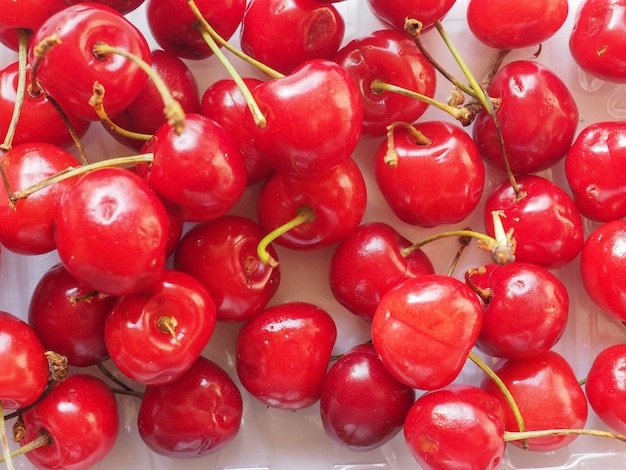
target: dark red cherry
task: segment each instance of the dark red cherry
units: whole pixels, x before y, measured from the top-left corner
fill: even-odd
[[[431,28],[436,21],[441,20],[445,16],[455,3],[455,0],[367,0],[368,5],[374,14],[383,22],[403,32],[406,18],[416,19],[422,23],[425,30]]]
[[[96,3],[100,3],[108,6],[116,10],[124,15],[133,11],[143,4],[145,0],[90,0]],[[81,3],[85,3],[84,0],[62,0],[68,5],[73,5]]]

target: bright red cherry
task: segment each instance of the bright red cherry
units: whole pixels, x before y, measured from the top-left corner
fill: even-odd
[[[440,388],[450,384],[459,374],[478,336],[482,321],[482,305],[477,295],[462,282],[452,277],[432,274],[406,280],[388,290],[381,299],[372,322],[372,338],[374,346],[382,361],[395,378],[405,384],[418,389],[429,390]]]
[[[143,4],[145,0],[90,0],[96,3],[98,3],[106,5],[116,10],[124,15],[133,11]],[[73,5],[86,2],[83,0],[62,0],[68,5]]]
[[[2,0],[0,3],[0,11],[2,11],[2,15],[0,19],[0,29],[11,28],[11,29],[22,28],[32,31],[36,29],[53,14],[65,8],[64,0]]]
[[[423,25],[424,30],[432,27],[435,22],[442,19],[454,5],[456,0],[368,0],[367,3],[374,14],[383,22],[403,32],[406,18],[419,20]]]
[[[240,331],[236,343],[236,370],[242,385],[256,398],[266,405],[280,409],[295,410],[311,406],[320,399],[323,381],[329,364],[337,333],[335,322],[327,312],[315,305],[303,302],[289,302],[269,307],[246,322]]]
[[[378,148],[375,157],[375,179],[387,203],[398,218],[404,222],[414,225],[429,227],[460,222],[467,218],[477,206],[483,193],[485,178],[485,171],[481,156],[476,145],[472,139],[460,126],[442,121],[430,121],[416,124],[415,127],[428,142],[418,141],[414,134],[404,127],[394,128],[394,148],[398,156],[389,162],[387,158],[389,150],[389,140],[384,140]]]

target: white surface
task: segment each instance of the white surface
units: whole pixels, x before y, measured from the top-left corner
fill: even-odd
[[[114,451],[96,468],[105,469],[166,469],[184,467],[188,469],[355,470],[404,470],[417,468],[405,445],[401,434],[380,449],[362,454],[343,449],[326,437],[320,425],[317,406],[296,412],[268,409],[244,392],[244,414],[241,432],[228,447],[217,453],[197,460],[179,461],[159,457],[148,450],[137,435],[135,422],[139,401],[129,397],[119,397],[122,429]],[[367,325],[340,307],[331,295],[327,282],[328,261],[333,248],[312,252],[292,252],[278,247],[284,278],[273,304],[291,300],[311,301],[326,309],[336,320],[339,334],[335,352],[339,353],[369,338]],[[572,363],[578,376],[583,378],[595,355],[605,346],[625,340],[625,333],[618,323],[599,312],[585,296],[578,278],[578,260],[555,273],[567,284],[571,298],[570,320],[565,335],[556,347]],[[556,35],[544,44],[539,61],[549,66],[569,85],[578,102],[581,119],[579,130],[593,121],[626,117],[626,91],[624,87],[593,80],[581,73],[570,58],[567,45],[577,1],[572,1],[567,22]],[[626,447],[615,441],[581,436],[568,447],[553,453],[529,453],[509,447],[502,469],[560,469],[583,468],[623,469],[626,462]],[[3,250],[0,268],[0,308],[25,318],[30,293],[41,274],[58,259],[54,254],[27,258],[15,255]],[[386,206],[373,181],[371,166],[373,152],[380,139],[369,139],[360,144],[355,155],[367,179],[370,201],[364,221],[382,220],[390,222],[406,237],[415,241],[447,227],[424,230],[398,222]],[[486,71],[495,52],[476,41],[466,27],[464,17],[467,0],[459,0],[444,21],[445,27],[473,72],[480,78]],[[364,0],[348,0],[335,5],[345,14],[347,25],[345,41],[382,26],[372,16]],[[232,325],[219,325],[205,354],[220,364],[235,378],[233,348],[237,327]],[[119,145],[95,124],[84,140],[87,154],[91,160],[126,155],[131,152]],[[451,238],[425,247],[439,272],[445,272],[457,248],[456,241]],[[188,62],[198,79],[201,90],[225,74],[214,58],[199,62]],[[454,74],[461,75],[437,34],[433,31],[424,39],[428,47]],[[468,268],[489,262],[488,257],[472,245],[465,253],[456,271],[458,277]],[[233,212],[251,215],[256,188],[250,188]],[[458,381],[477,383],[481,376],[473,364],[468,362]],[[481,205],[466,222],[455,227],[469,226],[482,231]],[[541,174],[564,184],[561,165]],[[532,59],[534,48],[514,52],[507,60]],[[438,99],[446,100],[450,89],[449,84],[439,77]],[[501,174],[488,174],[486,193],[503,178]],[[16,59],[12,53],[0,48],[0,66]],[[133,22],[144,24],[143,7],[129,15]],[[447,119],[440,111],[430,110],[423,119]],[[591,413],[587,427],[604,428]],[[15,460],[16,468],[31,468],[24,457]],[[252,74],[251,69],[234,59],[243,74]]]

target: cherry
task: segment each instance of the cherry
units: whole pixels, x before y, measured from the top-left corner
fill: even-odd
[[[303,209],[310,209],[313,215],[313,220],[293,228],[275,240],[277,244],[296,249],[313,249],[332,245],[346,237],[361,223],[367,204],[367,198],[365,182],[359,167],[353,159],[349,158],[324,174],[306,177],[277,171],[263,183],[257,198],[257,214],[258,222],[264,232],[271,232],[294,218]]]
[[[222,79],[214,82],[205,90],[201,98],[201,108],[200,112],[217,122],[231,132],[240,147],[245,160],[248,185],[257,183],[265,179],[272,174],[273,169],[264,159],[254,145],[250,131],[246,124],[246,116],[248,112],[248,106],[239,88],[233,79]],[[251,89],[264,82],[254,78],[243,78],[244,83]]]
[[[434,23],[442,19],[454,5],[455,0],[367,0],[368,5],[374,14],[383,22],[403,32],[406,18],[419,20],[423,25],[423,29],[426,30],[432,27]]]
[[[469,0],[467,8],[467,23],[470,30],[480,41],[491,47],[504,50],[522,48],[541,44],[554,35],[563,25],[568,15],[569,9],[568,0],[552,0],[545,2],[511,0],[496,2],[492,2],[488,0]]]
[[[106,346],[115,365],[128,377],[143,384],[160,385],[171,382],[182,376],[199,356],[207,344],[213,332],[216,321],[216,313],[215,304],[209,293],[200,282],[186,273],[165,269],[155,284],[140,292],[119,297],[111,308],[104,325],[104,337]]]
[[[426,111],[427,105],[422,101],[396,93],[374,89],[374,80],[380,80],[421,94],[433,98],[436,87],[436,76],[435,69],[407,35],[394,29],[382,29],[354,39],[341,48],[332,59],[346,69],[359,85],[363,99],[364,119],[362,132],[364,136],[385,136],[387,126],[397,121],[414,122]]]
[[[293,410],[301,409],[311,406],[320,399],[323,381],[329,364],[337,333],[334,321],[328,313],[318,306],[304,302],[289,302],[269,307],[246,322],[241,329],[236,339],[236,370],[243,387],[253,396],[266,405],[280,409]]]
[[[82,3],[66,8],[48,18],[35,32],[30,44],[29,58],[31,65],[37,61],[35,46],[52,37],[58,37],[60,43],[55,43],[41,60],[36,70],[37,81],[42,88],[59,103],[60,107],[86,120],[98,120],[99,118],[89,103],[93,90],[94,83],[99,82],[107,91],[106,107],[109,114],[114,115],[122,111],[139,93],[146,80],[147,76],[136,63],[117,54],[96,55],[93,49],[97,44],[106,44],[130,53],[149,64],[150,60],[150,49],[142,33],[117,11],[103,5]],[[67,83],[72,83],[71,93],[68,89]]]
[[[47,350],[51,350],[66,357],[70,366],[87,367],[108,359],[109,355],[104,339],[104,329],[105,319],[115,301],[115,297],[99,295],[72,276],[62,264],[58,263],[47,270],[38,281],[31,295],[28,311],[28,322]]]
[[[543,177],[534,175],[521,175],[516,179],[519,191],[517,195],[508,179],[497,185],[487,197],[485,202],[484,215],[485,226],[488,234],[494,235],[492,212],[501,211],[504,216],[502,220],[505,230],[512,230],[517,243],[515,255],[518,261],[532,263],[549,268],[563,267],[576,258],[582,249],[584,238],[582,218],[572,198],[555,183]]]
[[[551,272],[540,266],[528,263],[513,262],[502,266],[493,264],[479,270],[470,270],[465,277],[471,285],[477,287],[486,298],[486,304],[481,330],[476,343],[480,350],[492,356],[506,358],[519,358],[530,357],[544,352],[553,347],[563,335],[569,315],[569,294],[564,284]],[[483,269],[487,274],[482,274]]]
[[[6,311],[0,311],[0,318],[2,326],[0,330],[0,370],[5,371],[0,376],[0,399],[4,409],[19,409],[33,404],[43,393],[47,386],[49,374],[49,366],[43,345],[31,327],[25,322],[16,316]]]
[[[504,432],[505,412],[502,405],[495,397],[479,388],[463,384],[452,384],[442,389],[430,391],[419,397],[409,411],[404,424],[404,436],[411,453],[422,469],[477,469],[486,470],[499,468],[504,456],[505,448]]]
[[[586,398],[572,368],[563,356],[551,349],[541,354],[529,358],[503,360],[495,364],[493,370],[506,386],[518,406],[527,430],[564,429],[582,429],[587,421],[588,410]],[[544,452],[555,450],[564,447],[575,439],[577,435],[554,435],[527,439],[528,450]],[[518,431],[519,427],[501,391],[489,377],[484,377],[481,387],[498,398],[505,409],[506,417],[505,430],[510,431]],[[523,443],[519,441],[512,441],[513,445],[521,447]]]
[[[624,196],[626,189],[621,176],[626,168],[622,169],[623,161],[622,155],[626,152],[626,145],[622,138],[623,133],[626,128],[626,124],[619,121],[606,121],[590,124],[581,131],[572,145],[565,158],[565,175],[574,200],[582,215],[594,221],[605,222],[622,218],[626,216],[626,206]]]
[[[216,305],[217,319],[223,321],[246,321],[264,309],[277,292],[280,282],[280,266],[272,267],[261,261],[257,254],[257,248],[265,234],[253,219],[232,215],[226,215],[210,222],[197,224],[186,232],[177,247],[174,258],[175,268],[191,275],[200,281],[210,293]],[[273,259],[278,260],[277,252],[271,246],[267,249]],[[221,266],[218,271],[214,266]]]
[[[622,434],[626,433],[626,403],[623,399],[626,393],[626,384],[623,379],[626,362],[626,344],[616,344],[604,348],[594,359],[587,376],[585,384],[585,388],[588,401],[595,414],[612,430]]]
[[[395,378],[405,384],[418,389],[429,390],[440,388],[450,384],[459,374],[479,334],[482,320],[482,305],[475,293],[462,282],[452,277],[432,274],[406,280],[388,290],[381,299],[372,321],[372,338],[374,346],[382,361]]]
[[[369,320],[373,318],[377,305],[385,292],[405,279],[428,274],[434,274],[435,270],[429,258],[421,249],[413,250],[406,254],[402,251],[411,246],[412,242],[399,234],[395,228],[385,222],[369,222],[361,225],[339,243],[334,252],[330,262],[329,281],[333,296],[345,307],[354,314]]]
[[[565,157],[574,139],[579,120],[578,108],[574,98],[566,85],[554,72],[544,65],[530,60],[517,60],[506,65],[496,72],[487,90],[490,98],[501,100],[496,110],[508,161],[512,172],[516,174],[537,172],[551,167]],[[474,138],[485,161],[498,168],[505,169],[500,138],[493,117],[485,110],[481,110],[475,118],[472,130]]]
[[[363,109],[360,91],[348,72],[339,65],[329,60],[318,59],[305,62],[286,77],[273,79],[258,86],[251,92],[267,120],[267,125],[262,127],[253,122],[252,115],[248,113],[248,122],[255,146],[273,168],[306,176],[324,173],[349,158],[356,147],[361,133],[363,118]],[[311,109],[315,109],[316,120],[310,118]]]
[[[2,17],[0,20],[0,30],[9,29],[24,28],[32,31],[36,29],[53,14],[65,8],[64,0],[2,0],[0,3],[0,11],[2,11]]]
[[[108,386],[101,380],[93,376],[84,374],[75,374],[58,383],[46,397],[33,408],[22,414],[26,431],[20,444],[25,445],[39,437],[43,431],[48,434],[49,444],[26,452],[27,459],[39,468],[61,468],[71,470],[88,469],[100,462],[112,449],[117,439],[119,431],[119,423],[118,410],[114,395]]]
[[[142,399],[137,419],[139,434],[144,443],[154,452],[168,457],[179,458],[197,457],[218,451],[232,441],[239,431],[242,418],[243,405],[241,393],[229,375],[219,365],[201,355],[182,377],[168,384],[147,386]]]
[[[403,127],[393,129],[393,145],[390,145],[390,139],[383,141],[376,151],[375,160],[375,179],[386,201],[396,216],[404,222],[425,227],[430,227],[461,222],[469,216],[477,206],[483,193],[485,178],[485,171],[481,156],[476,145],[472,139],[460,126],[442,121],[430,121],[416,124],[415,129],[421,134],[419,142],[414,133]],[[392,157],[388,156],[391,150],[395,151]]]
[[[17,253],[34,255],[50,252],[56,248],[55,231],[55,217],[63,195],[75,182],[77,178],[70,178],[33,193],[26,198],[18,201],[13,205],[10,201],[6,186],[0,183],[0,199],[5,202],[0,205],[0,242],[8,249]],[[41,143],[25,143],[14,147],[3,156],[1,164],[12,192],[24,190],[46,178],[59,172],[79,165],[75,157],[61,148],[51,144]]]
[[[113,167],[94,170],[81,177],[79,181],[66,191],[56,217],[56,235],[57,249],[60,259],[70,273],[93,289],[101,293],[116,296],[138,292],[147,288],[157,281],[164,267],[167,230],[167,215],[162,203],[144,180],[128,170]]]
[[[197,28],[197,19],[190,8],[187,0],[147,0],[146,5],[146,14],[147,24],[154,38],[161,48],[184,59],[199,60],[212,56],[212,52]],[[227,2],[217,2],[210,0],[196,0],[196,5],[203,16],[221,37],[227,40],[232,36],[239,26],[242,20],[246,6],[246,0],[234,0]]]
[[[626,82],[626,61],[620,52],[626,45],[626,39],[623,33],[625,1],[619,0],[584,0],[578,8],[569,39],[569,49],[572,57],[582,70],[602,80],[620,83]]]
[[[286,74],[291,72],[305,61],[316,59],[330,59],[341,45],[344,37],[345,27],[343,18],[333,5],[321,3],[315,0],[251,0],[247,6],[242,22],[240,34],[240,45],[243,52],[273,69]]]
[[[323,382],[320,403],[320,414],[325,432],[334,440],[340,444],[356,451],[367,451],[378,447],[389,441],[401,430],[407,414],[415,399],[415,390],[400,383],[390,375],[378,357],[372,345],[368,343],[354,346],[332,365]]]
[[[125,15],[135,10],[144,3],[145,0],[90,0],[96,3],[98,3],[106,5],[116,10],[122,14]],[[73,5],[81,3],[85,3],[84,0],[62,0],[68,5]]]

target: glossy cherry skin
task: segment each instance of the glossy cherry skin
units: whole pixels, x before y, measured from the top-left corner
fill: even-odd
[[[65,8],[64,0],[2,0],[0,3],[0,11],[2,11],[2,16],[0,19],[0,29],[11,28],[11,29],[22,28],[33,31],[39,27],[48,17]]]
[[[78,178],[74,177],[39,190],[16,202],[15,208],[11,207],[5,185],[0,185],[0,219],[0,242],[8,249],[16,253],[33,255],[46,253],[56,249],[55,232],[55,217],[61,200],[67,189],[75,183]],[[13,191],[24,190],[46,178],[66,169],[79,166],[75,157],[61,148],[51,144],[39,143],[30,143],[15,146],[3,156],[1,164]]]
[[[150,142],[154,150],[154,159],[151,165],[141,165],[137,171],[145,177],[150,186],[164,201],[169,212],[186,221],[205,221],[214,219],[226,213],[239,200],[247,185],[247,178],[244,158],[239,147],[229,132],[214,121],[201,114],[186,114],[184,130],[178,135],[175,127],[168,123],[159,128]]]
[[[411,38],[404,33],[393,29],[382,29],[354,39],[346,44],[331,58],[346,69],[358,84],[363,98],[363,107],[364,113],[362,135],[367,136],[382,136],[386,134],[386,126],[397,121],[414,122],[426,111],[427,105],[419,100],[388,91],[372,91],[372,82],[376,79],[417,92],[426,96],[433,97],[436,89],[436,76],[435,69],[419,50]]]
[[[146,17],[149,28],[154,38],[161,48],[184,59],[199,60],[210,57],[212,52],[197,28],[197,19],[190,8],[187,0],[147,0],[146,5]],[[246,0],[234,0],[226,2],[216,2],[212,0],[201,0],[195,2],[199,10],[210,25],[225,40],[230,39],[242,21],[246,5]]]
[[[345,26],[343,18],[333,5],[320,3],[315,0],[251,0],[247,6],[240,30],[240,42],[242,51],[273,69],[285,74],[289,73],[306,61],[314,59],[330,59],[339,48],[344,38]]]
[[[18,120],[12,144],[17,145],[25,143],[47,143],[59,146],[64,148],[74,144],[72,137],[63,118],[44,93],[34,96],[27,92],[24,96],[21,112],[22,119]],[[13,111],[16,104],[19,63],[13,62],[0,72],[0,134],[5,135],[8,129]],[[66,116],[78,137],[83,137],[89,128],[89,122],[78,118],[71,113],[65,112]],[[26,73],[26,90],[30,85],[30,73]],[[26,67],[29,72],[30,67]]]
[[[588,414],[588,409],[586,397],[571,366],[563,356],[553,350],[549,350],[537,356],[521,359],[502,360],[494,365],[493,369],[511,393],[520,410],[527,431],[551,429],[582,429],[585,425]],[[537,437],[528,439],[528,450],[543,452],[553,451],[569,444],[578,436],[574,435],[553,435],[555,436]],[[498,398],[506,411],[506,431],[519,431],[511,410],[502,393],[488,376],[481,382],[481,387]],[[511,441],[513,445],[521,447],[522,443],[518,441]]]
[[[277,172],[264,182],[257,199],[257,220],[263,230],[266,234],[296,217],[300,208],[307,207],[313,210],[314,221],[304,223],[290,230],[275,240],[277,244],[296,249],[313,249],[329,246],[343,239],[355,229],[362,221],[367,204],[367,194],[364,178],[356,162],[350,158],[328,172],[315,176],[303,177],[285,173]]]
[[[583,129],[576,138],[565,158],[565,175],[574,200],[582,215],[594,221],[605,222],[622,218],[626,216],[626,185],[621,177],[626,169],[625,161],[623,157],[626,153],[626,143],[622,137],[626,129],[626,123],[619,121],[604,121],[591,124]]]
[[[372,321],[372,340],[378,354],[389,371],[396,379],[409,386],[424,390],[430,390],[444,387],[456,379],[466,361],[469,352],[477,339],[482,321],[482,305],[475,293],[461,281],[451,277],[436,274],[432,274],[406,280],[388,290],[381,299]]]
[[[224,447],[234,439],[240,429],[243,409],[243,403],[241,393],[231,378],[219,365],[201,355],[181,378],[171,383],[164,385],[151,385],[146,387],[137,418],[139,434],[144,443],[153,451],[161,455],[174,458],[194,458],[213,453]]]
[[[149,65],[150,61],[150,51],[149,46],[141,32],[123,16],[115,10],[104,5],[80,3],[74,6],[69,6],[47,19],[35,32],[30,43],[29,60],[32,64],[35,59],[34,46],[52,35],[57,35],[62,43],[54,45],[41,61],[37,69],[36,78],[42,88],[57,101],[61,108],[68,111],[85,120],[100,120],[89,103],[94,83],[99,82],[106,90],[105,106],[108,114],[112,116],[122,111],[138,95],[148,76],[135,62],[116,54],[108,54],[99,58],[92,49],[100,42],[133,53]]]
[[[58,263],[46,271],[38,281],[31,296],[28,309],[28,321],[46,349],[64,355],[71,366],[84,367],[94,365],[109,358],[109,354],[104,340],[104,329],[105,319],[115,301],[115,297],[94,294],[93,290],[72,276],[62,264]]]
[[[533,263],[550,269],[565,266],[577,257],[582,249],[584,238],[582,218],[572,198],[555,183],[543,177],[532,175],[520,175],[516,180],[520,190],[527,194],[522,198],[516,201],[516,195],[507,179],[493,189],[485,201],[484,220],[487,233],[494,236],[492,211],[502,211],[503,215],[502,220],[505,231],[513,229],[513,236],[516,241],[515,258],[521,262]]]
[[[270,80],[251,91],[267,121],[266,127],[259,127],[252,119],[252,114],[248,113],[248,124],[256,147],[272,167],[278,170],[309,176],[326,172],[347,159],[355,149],[361,134],[363,119],[363,109],[360,91],[348,72],[339,65],[329,60],[318,59],[305,62],[286,77]],[[316,119],[311,119],[311,112],[314,108]]]
[[[251,219],[233,215],[226,215],[213,221],[197,224],[187,231],[178,244],[174,257],[174,267],[183,272],[190,274],[203,284],[210,293],[216,305],[217,319],[221,321],[246,321],[264,309],[276,293],[280,284],[280,265],[272,267],[260,260],[257,253],[257,247],[265,234],[257,223]],[[271,257],[278,261],[279,257],[271,245],[268,250]]]
[[[91,0],[95,3],[100,3],[108,6],[116,10],[124,15],[133,11],[143,4],[145,0]],[[73,5],[85,2],[82,0],[62,0],[68,5]]]
[[[367,0],[368,5],[372,11],[381,21],[403,32],[406,18],[418,19],[423,25],[423,29],[428,29],[432,27],[435,22],[442,19],[452,7],[456,0]]]
[[[587,0],[581,4],[575,17],[569,40],[569,49],[572,57],[582,70],[601,80],[620,83],[626,82],[626,60],[621,52],[626,45],[626,36],[623,31],[626,20],[626,2],[622,0]]]
[[[395,229],[387,223],[374,221],[362,224],[338,244],[331,259],[329,275],[329,284],[334,297],[345,307],[354,314],[368,320],[372,319],[381,298],[387,290],[406,279],[428,274],[434,274],[435,270],[429,258],[421,249],[413,250],[406,254],[402,252],[413,244]]]
[[[320,399],[323,381],[329,364],[337,333],[335,322],[327,312],[315,305],[303,302],[288,302],[267,308],[245,323],[238,335],[236,342],[236,370],[243,387],[252,395],[267,406],[288,410],[302,409],[311,406]]]
[[[401,429],[407,414],[415,399],[415,390],[399,382],[390,375],[378,357],[371,343],[354,346],[333,364],[324,379],[320,401],[320,414],[324,430],[333,440],[344,446],[356,451],[366,451],[379,447],[393,438]]]
[[[508,160],[512,171],[516,174],[537,172],[551,167],[565,157],[574,139],[579,121],[579,113],[575,99],[564,82],[546,66],[530,60],[518,60],[510,63],[501,68],[494,76],[488,88],[489,97],[502,99],[496,111],[503,137]],[[475,140],[485,161],[498,168],[504,169],[504,164],[499,137],[493,118],[483,109],[475,118],[472,131]]]
[[[33,404],[43,393],[48,383],[49,367],[44,347],[32,328],[25,322],[16,316],[6,311],[0,311],[0,365],[2,372],[0,376],[0,399],[4,408],[16,410]]]
[[[217,122],[229,131],[234,137],[241,149],[246,164],[247,180],[249,186],[265,179],[273,173],[273,169],[262,156],[254,145],[250,131],[246,123],[246,116],[248,112],[248,106],[239,88],[233,79],[222,79],[214,82],[205,90],[201,98],[201,113]],[[244,82],[250,90],[263,83],[260,79],[244,77]]]
[[[135,381],[149,385],[160,385],[171,382],[182,376],[200,355],[212,335],[216,321],[216,313],[215,304],[210,294],[201,283],[191,276],[182,272],[166,269],[155,284],[138,293],[122,296],[117,299],[105,321],[104,337],[107,348],[113,361],[122,373]]]
[[[541,44],[551,37],[563,26],[569,11],[568,0],[552,0],[541,2],[530,0],[509,0],[494,2],[487,0],[470,0],[467,7],[467,23],[474,36],[485,44],[493,48],[506,50],[527,47]]]
[[[146,289],[157,281],[164,267],[167,236],[167,216],[164,206],[144,180],[130,171],[119,168],[103,168],[86,174],[64,194],[56,219],[56,234],[57,250],[61,261],[74,276],[98,292],[115,296],[131,294]]]
[[[404,424],[404,437],[411,453],[422,469],[452,470],[461,469],[474,470],[496,470],[502,462],[505,450],[504,432],[505,414],[503,407],[497,399],[480,388],[463,384],[453,384],[441,389],[428,392],[418,398],[410,410]]]
[[[622,248],[626,242],[626,221],[621,219],[604,223],[591,232],[585,241],[580,258],[580,273],[584,288],[591,299],[607,314],[621,321],[626,321],[626,304],[623,292],[624,281],[626,277],[626,254]]]
[[[387,203],[395,215],[403,222],[424,227],[432,227],[444,224],[453,224],[465,220],[477,206],[482,196],[485,180],[485,168],[480,154],[476,145],[472,139],[460,126],[443,121],[418,122],[414,127],[431,142],[429,143],[416,142],[415,136],[402,126],[394,129],[394,147],[398,155],[397,165],[389,164],[385,159],[389,149],[388,140],[384,140],[379,146],[375,155],[375,179]]]
[[[626,396],[626,383],[624,379],[626,368],[626,344],[615,344],[605,348],[595,357],[588,372],[585,384],[586,396],[591,407],[597,416],[613,431],[622,434],[626,433],[626,400],[622,399]]]
[[[485,282],[477,282],[474,276],[466,273],[466,279],[488,294],[481,330],[476,345],[481,351],[494,357],[507,358],[523,358],[540,354],[552,348],[562,336],[566,326],[569,314],[569,294],[563,282],[546,268],[530,263],[512,262],[502,266],[494,264],[486,267],[487,271]]]
[[[58,383],[46,397],[33,408],[22,414],[27,431],[21,445],[25,444],[36,438],[43,429],[50,434],[52,443],[26,453],[28,460],[39,468],[73,470],[84,470],[91,468],[103,459],[112,450],[119,433],[119,421],[118,410],[114,395],[108,386],[101,380],[93,376],[84,374],[75,374]]]

